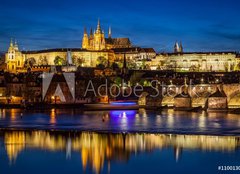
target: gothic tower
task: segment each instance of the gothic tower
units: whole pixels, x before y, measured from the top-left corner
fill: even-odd
[[[109,27],[108,38],[111,38],[112,36],[111,27]]]
[[[94,50],[102,50],[106,48],[104,32],[102,31],[100,23],[100,20],[98,20],[97,28],[96,31],[92,32],[92,28],[90,31],[90,33],[89,38],[85,27],[84,31],[84,35],[82,41],[82,47],[83,49]]]
[[[84,29],[84,33],[82,41],[82,48],[84,49],[88,49],[89,45],[89,41],[87,31],[85,27]]]
[[[182,42],[180,42],[180,52],[183,53],[183,49]]]
[[[182,53],[182,50],[183,52],[182,44],[180,44],[180,47],[177,41],[174,46],[174,53]]]
[[[94,42],[94,38],[92,28],[90,30],[89,43],[89,49],[92,50],[94,46],[93,47]]]
[[[94,50],[100,50],[105,49],[105,38],[104,33],[101,28],[100,24],[100,20],[98,20],[97,30],[95,31],[94,36]]]

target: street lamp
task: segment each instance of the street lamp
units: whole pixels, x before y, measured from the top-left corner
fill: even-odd
[[[56,104],[56,102],[57,96],[53,96],[51,97],[53,101],[54,99],[54,104]]]

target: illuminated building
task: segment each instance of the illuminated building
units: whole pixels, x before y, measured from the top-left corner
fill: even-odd
[[[240,70],[240,61],[239,54],[235,52],[184,52],[182,43],[176,42],[173,48],[173,52],[165,53],[165,52],[157,54],[153,48],[149,48],[133,47],[129,38],[113,38],[111,28],[109,28],[108,37],[106,38],[99,21],[98,22],[97,28],[94,32],[91,28],[89,35],[85,27],[82,42],[82,48],[64,48],[50,49],[31,51],[20,51],[16,42],[11,41],[7,52],[5,55],[6,71],[14,73],[32,71],[52,71],[51,66],[57,66],[55,65],[63,66],[67,65],[69,55],[71,55],[71,68],[65,66],[64,71],[76,71],[76,67],[95,67],[100,64],[102,64],[106,67],[111,66],[113,62],[117,63],[121,68],[124,55],[126,56],[129,69],[168,70],[173,70],[182,72],[186,71],[197,72],[212,72],[216,71],[221,72],[228,72]]]
[[[51,66],[62,65],[60,66],[67,65],[69,52],[71,52],[72,61],[73,65],[85,67],[95,67],[99,63],[98,60],[99,57],[103,58],[112,62],[113,56],[112,52],[107,50],[86,50],[78,48],[51,49],[34,51],[19,51],[17,46],[15,44],[14,46],[12,42],[11,41],[9,49],[5,56],[6,57],[5,62],[7,66],[7,71],[12,73],[32,71],[45,71],[47,72],[52,69]]]
[[[16,72],[23,67],[24,63],[24,59],[22,54],[19,50],[17,43],[18,42],[13,43],[13,42],[11,39],[10,45],[8,51],[5,56],[5,62],[7,65],[7,70],[11,72]]]
[[[84,33],[82,41],[82,47],[83,49],[92,50],[100,50],[116,48],[127,48],[131,47],[131,43],[129,39],[130,38],[112,38],[112,31],[110,27],[109,26],[108,38],[105,38],[104,32],[101,28],[100,22],[98,19],[98,22],[97,29],[96,29],[93,34],[92,28],[90,31],[90,35],[88,36],[86,28],[84,29]]]
[[[150,62],[149,63],[152,69],[156,69],[160,67],[160,69],[171,69],[176,71],[180,71],[205,72],[210,72],[214,71],[221,72],[230,72],[236,70],[238,70],[239,59],[236,52],[176,52],[172,53],[161,53],[156,56],[156,59]]]

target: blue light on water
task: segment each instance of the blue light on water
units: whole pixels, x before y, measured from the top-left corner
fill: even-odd
[[[109,104],[114,105],[121,105],[125,106],[136,105],[136,102],[126,102],[122,101],[124,102],[112,102]]]
[[[136,111],[132,110],[113,110],[115,111],[110,111],[110,116],[117,117],[134,117],[136,115]]]

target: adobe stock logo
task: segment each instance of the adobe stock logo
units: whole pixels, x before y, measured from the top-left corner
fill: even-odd
[[[53,96],[58,96],[61,102],[66,102],[66,100],[65,96],[63,92],[64,91],[61,87],[59,80],[52,82],[53,76],[54,78],[54,73],[45,73],[45,71],[42,75],[42,99],[44,100],[45,97],[48,91],[48,90],[52,83],[56,83],[54,85],[56,86],[55,91],[53,94]],[[64,78],[67,85],[68,89],[70,92],[74,101],[75,97],[75,74],[73,73],[63,73],[63,78]]]

